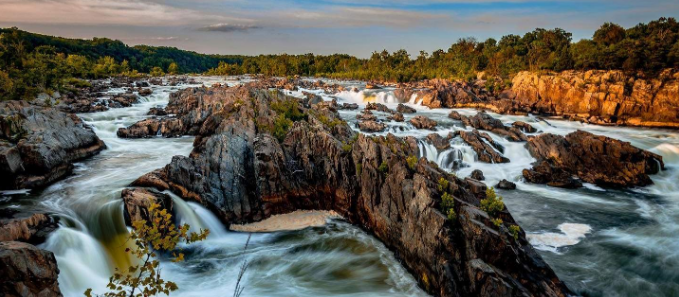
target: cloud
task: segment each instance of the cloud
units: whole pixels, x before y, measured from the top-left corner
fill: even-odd
[[[198,28],[197,31],[218,32],[226,33],[237,32],[243,32],[248,31],[254,29],[260,29],[260,26],[243,24],[217,23],[219,24],[215,24]]]

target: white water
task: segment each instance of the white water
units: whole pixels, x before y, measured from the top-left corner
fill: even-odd
[[[482,170],[486,178],[485,184],[492,186],[504,178],[517,184],[516,191],[497,191],[502,195],[509,210],[528,234],[528,238],[557,273],[576,292],[593,296],[679,296],[679,203],[679,132],[670,130],[610,127],[547,119],[548,123],[532,117],[491,114],[508,125],[519,120],[529,123],[542,132],[564,135],[579,129],[629,142],[635,146],[662,155],[667,169],[651,177],[654,182],[652,186],[627,190],[608,190],[589,184],[578,190],[561,189],[526,183],[522,179],[522,171],[535,161],[522,143],[511,142],[488,131],[494,141],[504,146],[504,155],[512,161],[504,164],[489,164],[476,161],[475,153],[458,138],[450,142],[453,149],[442,152],[421,140],[419,145],[422,156],[438,163],[440,167],[454,172],[460,177],[468,176],[474,169]],[[414,136],[422,140],[433,131],[418,130],[406,122],[413,116],[424,115],[437,121],[439,125],[435,132],[444,136],[453,131],[465,129],[460,122],[446,118],[451,109],[431,109],[415,104],[412,98],[406,104],[417,109],[417,114],[405,115],[406,123],[387,122],[385,113],[373,112],[388,124],[388,130],[377,135],[391,133],[401,136]],[[397,107],[390,90],[377,90],[367,95],[363,92],[344,92],[337,95],[338,102],[358,103],[362,108],[354,111],[341,111],[342,116],[355,128],[356,116],[368,101],[382,103],[393,109]],[[458,170],[450,166],[448,155],[458,158],[461,154],[465,166]],[[457,109],[463,115],[474,115],[477,111],[470,109]],[[329,100],[334,96],[318,93]]]
[[[247,260],[250,264],[242,284],[246,287],[244,296],[426,296],[414,280],[382,244],[357,228],[339,221],[332,221],[325,227],[295,231],[253,235],[248,250],[243,249],[248,234],[228,232],[212,213],[198,204],[184,201],[173,195],[176,219],[196,229],[210,229],[210,236],[203,242],[182,246],[187,261],[173,264],[165,258],[161,258],[161,270],[164,279],[176,282],[180,289],[171,296],[223,296],[232,294],[242,261]],[[192,149],[193,137],[173,138],[121,139],[116,136],[117,129],[128,126],[144,118],[151,107],[167,105],[170,92],[191,86],[186,85],[174,87],[153,87],[153,95],[142,98],[140,103],[128,108],[114,109],[105,112],[79,115],[107,145],[107,149],[98,155],[77,165],[74,175],[41,191],[30,194],[26,191],[1,193],[3,203],[9,201],[7,207],[13,207],[48,211],[61,217],[60,226],[40,247],[54,252],[60,269],[59,281],[64,296],[82,296],[86,288],[93,288],[93,293],[102,294],[115,267],[127,268],[131,261],[124,251],[129,242],[125,239],[129,231],[123,220],[123,208],[120,191],[141,175],[166,165],[174,155],[188,155]],[[203,77],[199,79],[209,86],[217,82],[233,85],[242,81],[221,78]],[[112,89],[109,93],[121,93],[124,89]]]

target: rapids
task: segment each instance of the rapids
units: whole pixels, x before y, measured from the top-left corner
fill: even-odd
[[[679,131],[598,126],[548,119],[546,123],[533,116],[492,115],[507,124],[517,120],[528,122],[541,131],[564,135],[578,129],[630,142],[635,146],[663,155],[667,170],[651,177],[655,184],[649,187],[626,190],[609,190],[587,184],[581,189],[569,190],[524,183],[520,172],[534,161],[522,143],[513,143],[491,133],[492,138],[504,147],[504,155],[512,161],[503,165],[477,162],[475,152],[459,139],[453,139],[449,150],[440,151],[423,140],[430,132],[445,135],[452,131],[465,129],[459,122],[447,118],[450,109],[429,109],[419,105],[414,96],[407,103],[418,111],[413,115],[405,114],[406,123],[388,122],[387,134],[418,137],[421,155],[460,177],[468,176],[474,168],[482,170],[490,187],[504,178],[517,184],[517,191],[498,190],[508,208],[527,233],[529,239],[555,271],[576,293],[588,296],[679,296],[679,141]],[[301,230],[252,235],[249,248],[243,250],[248,234],[230,232],[207,210],[198,204],[185,202],[175,196],[177,219],[197,228],[207,228],[212,231],[207,240],[184,247],[186,262],[173,263],[161,258],[164,279],[176,281],[181,289],[172,296],[220,296],[232,294],[241,263],[246,260],[250,265],[244,280],[245,290],[243,296],[427,296],[385,246],[363,231],[339,220],[330,220],[326,226]],[[61,272],[59,278],[60,286],[65,296],[81,296],[86,288],[93,288],[95,293],[102,293],[114,267],[130,263],[124,252],[126,228],[123,221],[121,190],[139,176],[167,164],[173,155],[187,155],[192,149],[192,137],[130,140],[117,138],[115,131],[144,118],[150,107],[166,105],[171,92],[190,85],[174,87],[153,87],[154,93],[132,107],[80,115],[109,147],[99,155],[78,164],[74,175],[39,192],[13,191],[1,195],[14,195],[12,199],[0,198],[2,206],[43,210],[56,213],[62,218],[60,227],[41,247],[54,252]],[[389,89],[379,90],[345,91],[335,94],[326,94],[319,90],[292,91],[290,95],[302,97],[302,91],[315,93],[328,100],[351,103],[381,102],[394,109],[399,102]],[[425,115],[440,123],[436,131],[417,130],[406,121],[416,115]],[[238,84],[237,79],[198,77],[206,86],[216,82]],[[357,111],[340,111],[341,116],[355,127]],[[365,85],[359,82],[341,82],[349,89],[354,86],[363,89]],[[476,110],[460,109],[461,114],[474,115]],[[374,112],[382,120],[387,114]],[[112,88],[111,93],[124,91]]]

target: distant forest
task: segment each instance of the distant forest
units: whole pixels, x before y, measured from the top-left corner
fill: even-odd
[[[562,29],[537,29],[522,35],[507,35],[497,40],[490,38],[484,41],[468,38],[460,39],[447,50],[438,50],[431,53],[423,51],[413,57],[406,50],[374,52],[368,60],[342,54],[326,55],[267,55],[253,56],[223,55],[206,55],[169,47],[129,46],[120,41],[103,38],[89,40],[61,38],[32,33],[13,28],[0,29],[0,99],[33,99],[38,93],[59,90],[70,85],[81,84],[76,78],[98,78],[114,76],[128,76],[200,73],[216,75],[263,74],[269,76],[320,76],[334,78],[405,82],[435,78],[472,80],[481,70],[490,76],[508,81],[518,71],[551,71],[601,69],[616,69],[648,75],[656,74],[663,69],[679,67],[679,25],[674,18],[661,18],[646,24],[642,23],[627,29],[612,23],[606,23],[593,33],[593,37],[573,43],[572,34]]]

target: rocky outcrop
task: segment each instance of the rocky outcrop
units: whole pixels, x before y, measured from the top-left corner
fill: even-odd
[[[40,213],[22,213],[12,209],[5,209],[0,211],[0,241],[19,241],[37,244],[44,242],[48,234],[52,232],[58,228],[57,220],[46,214]]]
[[[474,169],[470,175],[470,178],[475,179],[481,181],[485,180],[485,177],[482,171],[478,169]]]
[[[409,122],[415,127],[418,129],[422,129],[435,130],[435,129],[438,124],[437,122],[431,119],[424,116],[416,116],[412,118],[411,118]]]
[[[516,184],[512,182],[505,179],[502,179],[495,187],[495,188],[507,190],[512,190],[516,189]]]
[[[181,136],[184,132],[184,128],[181,120],[176,118],[166,118],[160,119],[153,118],[140,121],[127,128],[119,128],[116,135],[121,138],[149,138],[159,136],[167,137],[168,138]]]
[[[364,132],[382,132],[386,129],[386,125],[384,123],[378,122],[374,120],[365,120],[357,123],[358,129]]]
[[[475,151],[479,161],[487,163],[510,163],[509,159],[501,154],[501,147],[495,143],[489,135],[485,133],[479,133],[477,129],[472,131],[456,131],[454,135],[458,135]]]
[[[25,243],[13,241],[7,241],[5,242],[0,242],[0,291],[3,296],[32,296],[41,297],[62,296],[58,284],[58,270],[56,260],[52,252],[39,249],[32,245]]]
[[[397,107],[397,111],[400,113],[407,114],[411,114],[416,112],[417,111],[413,108],[403,104],[399,103]]]
[[[486,130],[504,137],[511,141],[526,141],[527,139],[526,135],[521,132],[518,128],[505,126],[501,121],[496,119],[484,112],[480,112],[471,117],[464,116],[453,110],[449,115],[449,118],[462,121],[465,126],[470,126],[476,129]]]
[[[395,111],[392,110],[385,105],[380,103],[368,102],[365,108],[365,110],[373,110],[381,112],[389,113],[393,114]]]
[[[333,210],[348,220],[372,233],[396,254],[428,293],[440,296],[568,296],[570,292],[526,240],[524,232],[518,232],[516,239],[507,228],[516,223],[506,210],[494,214],[505,223],[495,226],[489,215],[478,208],[481,199],[486,196],[483,183],[457,179],[423,158],[410,165],[406,157],[419,155],[417,141],[411,137],[401,139],[392,135],[375,137],[355,134],[336,112],[321,104],[298,110],[306,116],[293,122],[282,137],[274,129],[280,110],[271,109],[272,103],[297,99],[286,98],[280,93],[261,90],[251,85],[231,90],[214,97],[212,120],[219,113],[219,122],[204,121],[199,131],[209,131],[194,142],[195,148],[189,157],[177,156],[166,167],[146,175],[134,183],[139,186],[158,186],[168,188],[181,197],[198,202],[210,209],[226,224],[251,222],[300,209]],[[443,196],[452,198],[452,211],[443,212]],[[177,116],[184,119],[193,109],[184,108]],[[180,93],[186,105],[191,103],[190,97]],[[239,108],[231,109],[237,102],[242,102]]]
[[[41,188],[71,173],[73,168],[73,162],[95,155],[105,148],[104,144],[89,127],[74,115],[61,112],[53,108],[35,106],[23,101],[8,101],[0,103],[0,189]]]
[[[653,183],[648,175],[657,173],[665,168],[662,157],[653,153],[636,148],[629,143],[582,131],[577,131],[564,136],[549,134],[543,134],[530,140],[527,145],[529,152],[537,161],[534,168],[524,170],[523,176],[529,181],[537,183],[550,183],[556,186],[561,184],[571,187],[575,184],[570,180],[572,176],[576,176],[583,181],[605,187],[622,187],[645,186]]]
[[[126,224],[132,226],[134,222],[142,220],[149,221],[149,207],[153,204],[158,204],[160,208],[165,209],[172,213],[174,205],[170,196],[152,189],[135,188],[133,189],[125,189],[120,193],[125,207],[124,216]]]
[[[404,122],[405,119],[402,113],[398,112],[397,112],[392,115],[388,116],[387,119],[390,120],[398,122]]]
[[[517,121],[513,123],[512,122],[512,126],[526,133],[535,133],[539,131],[531,125],[522,121]]]
[[[360,120],[361,121],[375,121],[377,120],[377,116],[375,116],[372,112],[372,111],[365,109],[363,112],[356,115],[356,119]]]

